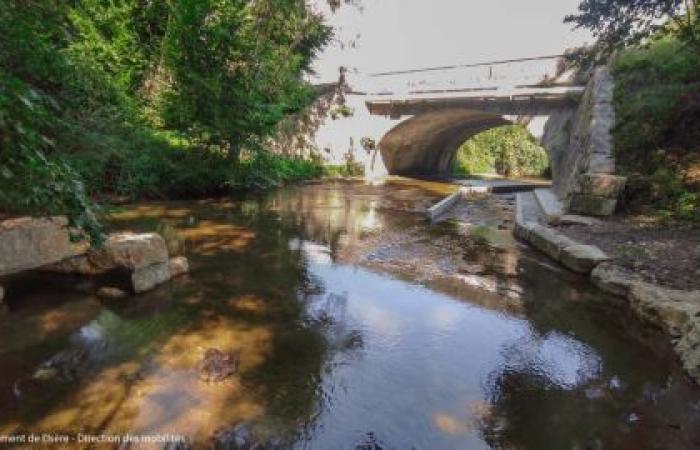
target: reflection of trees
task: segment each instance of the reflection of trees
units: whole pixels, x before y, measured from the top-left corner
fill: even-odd
[[[38,393],[46,400],[22,405],[22,410],[10,417],[16,420],[12,426],[27,430],[58,429],[67,431],[80,429],[91,432],[156,431],[181,427],[197,431],[196,440],[206,440],[217,427],[230,426],[243,421],[255,422],[254,430],[267,430],[271,433],[294,436],[298,429],[312,422],[323,398],[320,380],[335,352],[346,351],[348,339],[353,346],[361,345],[362,339],[336,325],[324,326],[309,320],[309,305],[316,299],[325,297],[322,281],[311,273],[306,255],[289,247],[289,242],[305,233],[297,227],[302,226],[336,240],[337,231],[324,235],[329,228],[315,228],[301,217],[311,206],[282,214],[274,207],[274,199],[261,208],[248,203],[244,214],[231,214],[231,209],[242,203],[188,205],[187,215],[168,216],[168,208],[161,208],[169,223],[190,239],[189,252],[193,274],[130,301],[111,305],[109,315],[102,314],[97,323],[107,331],[110,352],[98,360],[91,361],[88,375],[72,383],[49,382]],[[215,390],[198,380],[195,368],[203,353],[209,346],[238,354],[241,361],[235,378]],[[140,231],[149,231],[158,226],[157,216],[134,214],[119,225]],[[342,318],[343,302],[335,299],[327,313]],[[50,354],[71,346],[67,341],[51,346]],[[280,199],[299,206],[304,200],[291,196]],[[225,237],[214,231],[226,226]]]

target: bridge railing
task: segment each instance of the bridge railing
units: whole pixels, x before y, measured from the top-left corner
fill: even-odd
[[[348,81],[354,92],[377,96],[384,95],[396,95],[400,96],[420,94],[450,93],[510,90],[525,87],[532,87],[550,83],[564,72],[564,63],[561,55],[548,56],[439,67],[431,67],[389,72],[383,72],[368,74],[348,74]]]

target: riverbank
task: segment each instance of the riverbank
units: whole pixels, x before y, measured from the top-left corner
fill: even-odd
[[[665,333],[688,374],[700,382],[700,292],[693,277],[697,272],[697,234],[691,229],[654,228],[647,220],[642,227],[640,220],[624,219],[619,217],[603,219],[588,217],[544,213],[545,206],[537,195],[518,194],[515,234],[553,260],[569,269],[587,275],[598,288],[623,300],[624,307],[636,315],[639,320]],[[672,258],[677,262],[679,277],[674,276],[670,259],[660,260],[655,258]]]

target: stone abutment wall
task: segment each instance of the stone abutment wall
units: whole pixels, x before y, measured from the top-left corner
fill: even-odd
[[[607,67],[600,67],[595,70],[575,112],[563,110],[551,116],[545,128],[543,144],[550,154],[553,174],[553,189],[569,211],[589,215],[606,216],[614,213],[619,194],[624,187],[625,179],[615,175],[615,164],[612,132],[615,122],[615,114],[613,102],[614,81],[612,75]]]

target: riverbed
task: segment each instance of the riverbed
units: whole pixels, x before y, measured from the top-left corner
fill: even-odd
[[[172,251],[189,257],[191,273],[142,296],[116,301],[99,300],[85,281],[30,273],[16,279],[8,310],[0,318],[0,435],[28,433],[171,435],[184,439],[178,448],[207,448],[216,443],[233,443],[248,448],[345,449],[700,449],[700,389],[684,376],[667,341],[626,313],[619,301],[596,290],[585,279],[554,266],[512,238],[512,198],[505,195],[476,196],[439,225],[426,222],[422,211],[456,187],[452,184],[394,180],[378,186],[346,181],[311,184],[225,199],[134,204],[113,212],[113,229],[162,232]],[[198,368],[209,348],[235,355],[235,374],[220,382],[203,381]],[[40,371],[47,360],[60,361],[53,372]]]

